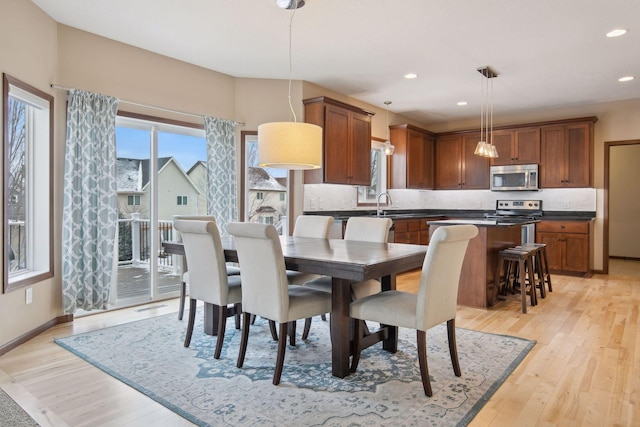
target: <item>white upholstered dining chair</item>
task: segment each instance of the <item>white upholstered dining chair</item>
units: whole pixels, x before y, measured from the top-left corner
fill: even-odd
[[[345,228],[344,240],[378,243],[388,243],[388,239],[389,231],[392,225],[392,220],[388,218],[350,217]],[[358,298],[380,292],[381,286],[378,280],[372,279],[362,282],[358,282],[352,283],[352,291],[354,298]],[[332,281],[331,277],[323,276],[305,284],[305,286],[331,293],[332,285]]]
[[[182,257],[182,278],[180,292],[180,299],[178,317],[179,321],[183,319],[187,290],[187,286],[189,283],[189,278],[188,265],[186,257]],[[215,216],[189,215],[173,215],[173,221],[180,220],[215,221]],[[240,275],[240,268],[227,264],[225,264],[227,275]],[[177,236],[177,241],[181,243],[182,239],[181,236]]]
[[[431,239],[423,265],[418,294],[392,290],[361,298],[350,304],[350,318],[374,321],[386,325],[416,329],[419,364],[424,391],[427,396],[433,396],[428,370],[426,348],[426,331],[436,325],[447,322],[449,350],[455,376],[461,376],[455,336],[455,324],[458,288],[462,266],[469,241],[479,233],[477,227],[472,225],[458,225],[454,226],[442,226],[435,230]],[[355,322],[357,326],[354,335],[354,352],[351,368],[352,373],[356,371],[362,350],[363,322]]]
[[[229,223],[226,230],[234,239],[240,265],[243,290],[242,302],[243,310],[242,336],[237,364],[239,368],[243,367],[251,324],[250,319],[251,315],[256,315],[279,323],[278,351],[273,379],[273,385],[279,384],[283,368],[288,328],[290,322],[315,316],[331,310],[331,298],[328,293],[301,286],[289,286],[287,279],[283,254],[278,234],[275,228],[271,225],[252,223]]]
[[[218,229],[214,221],[174,220],[174,227],[181,233],[186,256],[190,267],[189,284],[190,312],[184,346],[189,347],[195,322],[196,305],[198,300],[218,306],[218,318],[217,341],[214,356],[215,360],[220,357],[225,334],[226,318],[231,315],[235,315],[237,329],[239,325],[239,317],[242,299],[241,278],[237,275],[229,276],[226,269],[225,258]],[[233,304],[233,309],[228,309],[228,304]]]
[[[310,215],[301,215],[297,217],[294,227],[293,237],[315,238],[328,239],[330,228],[334,222],[334,218],[330,216]],[[321,277],[321,275],[290,270],[287,270],[286,273],[289,284],[294,285],[302,285],[307,282],[315,279]]]

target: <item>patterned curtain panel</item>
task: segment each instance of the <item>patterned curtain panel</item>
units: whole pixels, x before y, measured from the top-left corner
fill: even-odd
[[[63,267],[62,284],[64,314],[74,314],[79,307],[84,310],[103,309],[107,308],[113,270],[114,250],[117,226],[116,146],[115,141],[115,123],[118,99],[98,94],[71,89],[68,102],[64,186],[64,198],[62,231],[63,245]]]
[[[222,235],[228,236],[225,225],[229,222],[237,220],[236,148],[235,137],[235,122],[206,116],[204,120],[207,143],[207,213],[214,216],[219,227]]]

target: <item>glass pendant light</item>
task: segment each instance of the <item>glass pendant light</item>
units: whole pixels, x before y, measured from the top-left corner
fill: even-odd
[[[395,147],[391,144],[390,140],[389,121],[389,113],[388,106],[393,102],[389,101],[385,101],[384,103],[387,107],[386,113],[387,121],[387,137],[383,147],[384,154],[388,156],[392,155],[395,149]]]
[[[497,77],[497,74],[487,66],[476,69],[482,76],[481,83],[482,81],[481,90],[482,94],[481,113],[480,136],[480,140],[477,144],[474,154],[484,157],[493,158],[499,157],[497,150],[493,142],[493,81],[490,79]]]

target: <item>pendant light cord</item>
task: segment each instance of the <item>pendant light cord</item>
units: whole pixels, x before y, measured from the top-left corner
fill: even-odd
[[[288,99],[290,110],[293,116],[294,122],[297,122],[297,118],[292,105],[291,96],[292,74],[292,25],[294,16],[298,6],[298,0],[294,0],[295,2],[295,7],[291,11],[290,15],[289,32],[289,70],[288,93]]]

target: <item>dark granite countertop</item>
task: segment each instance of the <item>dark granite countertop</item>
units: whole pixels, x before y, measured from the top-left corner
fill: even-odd
[[[384,216],[392,219],[431,218],[438,218],[442,217],[460,219],[472,219],[476,220],[483,219],[485,214],[492,214],[496,210],[445,210],[429,209],[427,210],[384,210]],[[595,219],[595,212],[591,211],[544,211],[541,220],[589,221]],[[352,211],[309,211],[303,213],[310,215],[324,215],[333,216],[336,221],[344,221],[353,216],[375,216],[375,210],[354,210]]]

